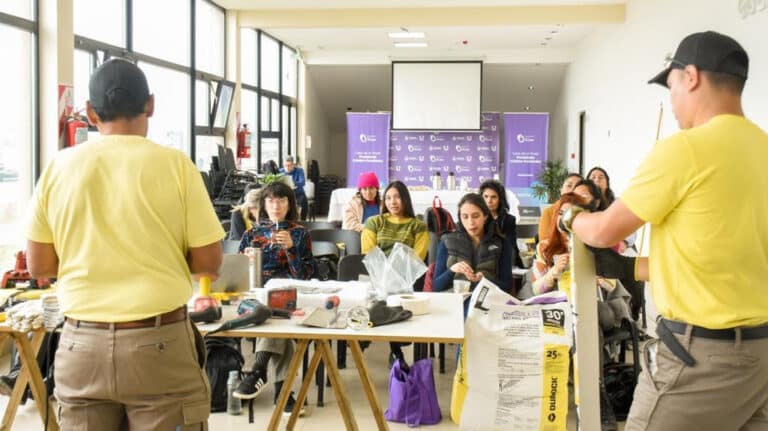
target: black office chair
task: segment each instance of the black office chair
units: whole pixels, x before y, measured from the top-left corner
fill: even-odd
[[[313,229],[309,232],[313,242],[318,241],[328,241],[336,244],[341,243],[345,243],[345,251],[344,255],[357,255],[361,254],[361,236],[358,232],[350,230],[328,229]]]
[[[327,241],[315,241],[313,237],[312,244],[312,253],[314,257],[328,256],[331,255],[339,256],[339,250],[335,242]]]

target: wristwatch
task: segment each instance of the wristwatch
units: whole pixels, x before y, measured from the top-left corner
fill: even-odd
[[[560,216],[559,226],[563,229],[569,233],[573,233],[572,230],[572,225],[573,221],[578,214],[584,212],[589,212],[588,210],[582,207],[575,205],[573,205],[565,211],[561,217]]]

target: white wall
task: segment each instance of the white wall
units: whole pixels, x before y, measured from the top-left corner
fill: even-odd
[[[311,137],[311,148],[307,148],[303,146],[305,157],[301,163],[306,170],[313,159],[317,160],[322,175],[329,174],[328,167],[330,163],[331,148],[328,144],[330,137],[327,118],[312,80],[307,77],[304,81],[304,93],[305,97],[304,101],[305,113],[305,136]]]
[[[664,57],[675,50],[680,40],[688,34],[699,31],[712,30],[727,34],[741,43],[750,56],[750,74],[743,97],[745,114],[763,128],[768,129],[768,82],[761,78],[768,75],[768,8],[742,19],[736,0],[628,0],[625,24],[610,26],[591,35],[580,45],[567,72],[559,103],[552,119],[552,134],[559,142],[551,148],[550,159],[563,158],[578,151],[578,112],[586,110],[584,169],[597,165],[606,168],[610,175],[612,188],[619,194],[625,189],[637,166],[654,144],[660,105],[664,108],[660,137],[668,136],[677,130],[677,124],[671,111],[666,89],[657,85],[646,85],[647,80],[661,70]],[[570,169],[578,169],[577,161],[568,159]]]

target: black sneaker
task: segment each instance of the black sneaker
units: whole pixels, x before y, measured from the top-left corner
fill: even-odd
[[[283,413],[284,416],[290,416],[296,403],[296,401],[293,395],[293,392],[291,392],[285,406]],[[305,407],[302,405],[299,411],[299,417],[300,417],[304,416],[305,412]]]
[[[0,395],[11,396],[14,386],[18,376],[19,372],[18,370],[14,370],[6,375],[0,376]]]
[[[233,396],[240,399],[252,399],[259,395],[266,387],[267,381],[266,376],[262,373],[251,373],[246,375],[235,391],[233,392]]]

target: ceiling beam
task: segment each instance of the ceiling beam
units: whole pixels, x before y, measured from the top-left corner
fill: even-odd
[[[605,5],[558,6],[472,7],[430,8],[399,8],[395,9],[375,8],[343,9],[281,9],[239,10],[240,27],[268,29],[291,28],[324,28],[409,27],[479,26],[488,25],[523,25],[624,23],[626,16],[625,4],[607,4]]]

